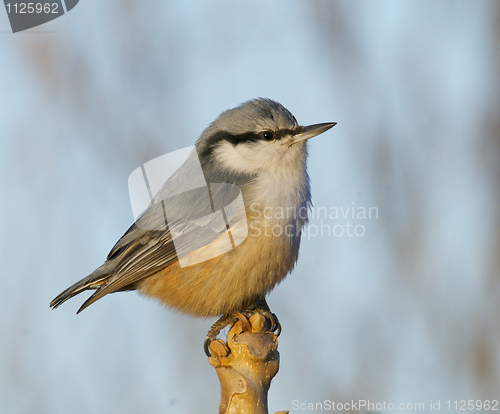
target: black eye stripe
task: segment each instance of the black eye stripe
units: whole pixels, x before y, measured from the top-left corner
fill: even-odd
[[[267,131],[263,131],[259,133],[249,132],[241,134],[232,134],[226,131],[219,131],[210,136],[206,144],[202,150],[201,148],[201,156],[207,156],[211,154],[216,144],[221,141],[226,141],[234,145],[249,142],[268,141],[279,140],[288,135],[297,134],[298,129],[293,130],[289,129],[283,129],[276,131],[269,130]],[[271,132],[272,136],[265,135]]]
[[[231,134],[227,132],[221,131],[215,134],[213,143],[221,140],[225,140],[235,145],[246,142],[253,142],[261,140],[279,140],[285,136],[290,135],[294,133],[291,129],[285,129],[284,130],[272,131],[273,130],[263,131],[259,133],[250,132],[242,134]]]

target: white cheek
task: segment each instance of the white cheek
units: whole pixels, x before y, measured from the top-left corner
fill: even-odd
[[[306,167],[305,153],[301,151],[293,152],[295,153],[286,154],[277,165],[272,166],[266,173],[260,174],[256,180],[253,189],[253,197],[254,201],[263,205],[286,208],[291,207],[297,210],[306,205],[310,195],[309,185]]]
[[[284,172],[298,162],[302,162],[299,148],[291,148],[287,145],[283,145],[279,142],[275,142],[257,141],[236,145],[226,142],[221,143],[214,152],[215,158],[223,167],[236,172],[255,174],[256,173],[277,172],[282,169]]]
[[[307,205],[310,196],[308,178],[306,168],[306,160],[307,152],[304,145],[291,146],[283,145],[279,142],[270,142],[260,141],[250,143],[240,144],[235,146],[226,142],[220,144],[214,152],[217,162],[225,169],[239,173],[256,174],[257,176],[251,187],[245,189],[244,194],[247,203],[257,203],[258,206],[291,207],[298,209]]]

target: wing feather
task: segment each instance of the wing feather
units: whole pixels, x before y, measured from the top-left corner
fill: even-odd
[[[175,181],[193,175],[189,170],[194,162],[188,160],[171,179],[167,181],[146,210],[118,241],[108,254],[106,262],[89,276],[76,283],[56,297],[50,305],[55,308],[70,298],[86,290],[96,290],[93,295],[84,302],[78,313],[102,297],[112,292],[135,289],[137,282],[154,274],[177,261],[179,256],[208,245],[227,230],[225,224],[221,222],[221,214],[212,214],[219,210],[237,197],[239,193],[238,186],[230,189],[226,186],[210,186],[210,192],[206,186],[182,192],[172,197],[168,197],[168,192],[173,188],[181,188]],[[175,245],[171,235],[175,235]],[[179,173],[184,168],[184,173]]]

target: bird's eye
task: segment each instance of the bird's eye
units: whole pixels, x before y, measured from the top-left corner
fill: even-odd
[[[272,131],[264,131],[262,134],[262,138],[265,140],[269,141],[274,139],[274,135]]]

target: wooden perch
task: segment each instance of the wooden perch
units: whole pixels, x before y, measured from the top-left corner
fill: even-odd
[[[278,371],[279,367],[279,354],[277,350],[278,343],[276,334],[269,331],[269,321],[261,314],[253,314],[249,320],[241,314],[237,314],[239,319],[230,330],[227,336],[227,343],[219,339],[211,342],[210,349],[213,356],[209,358],[209,362],[216,370],[221,386],[221,400],[219,408],[219,414],[268,414],[267,401],[267,396],[271,381]],[[289,413],[285,411],[279,414]]]

